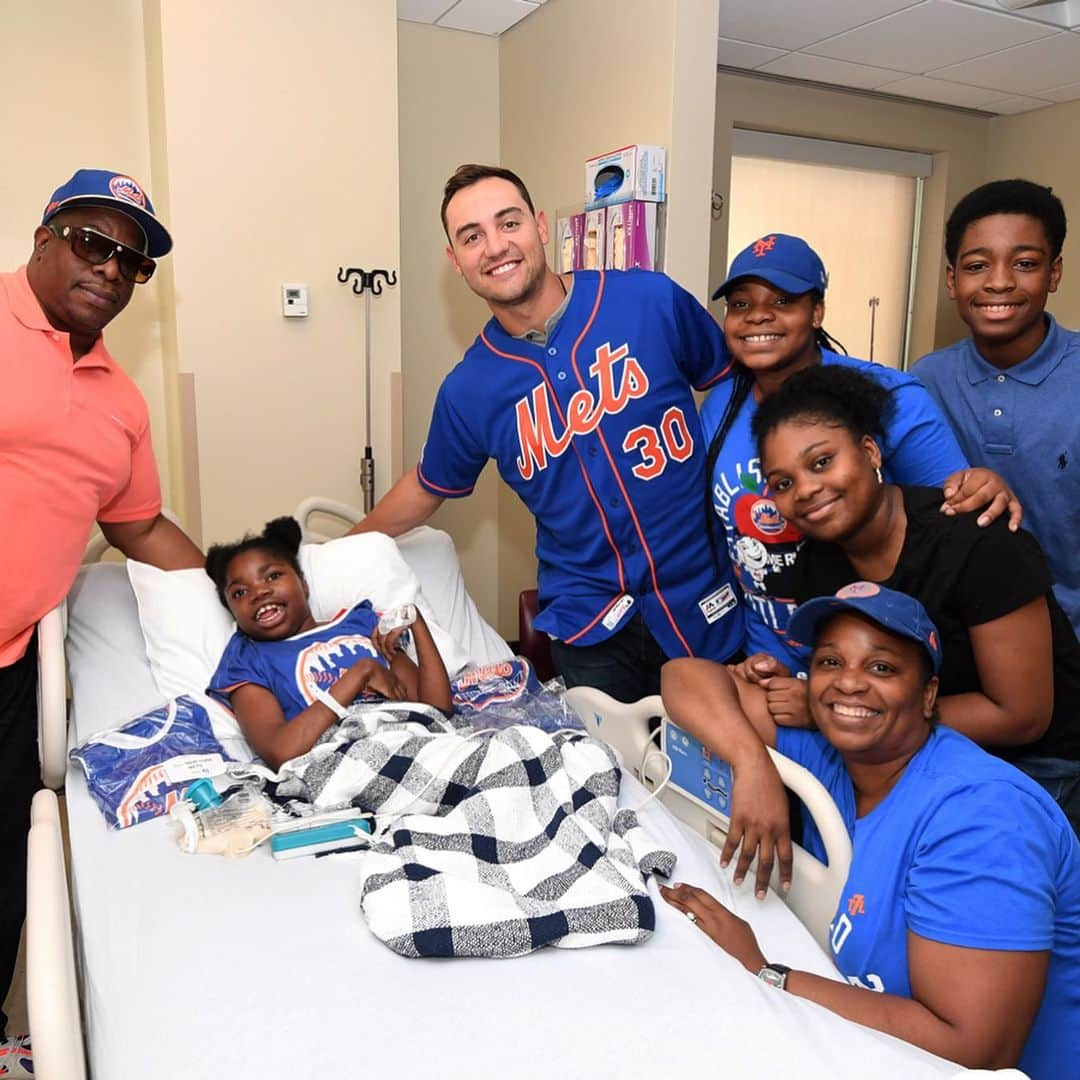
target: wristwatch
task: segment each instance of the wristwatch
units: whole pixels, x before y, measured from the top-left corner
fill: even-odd
[[[757,972],[757,977],[769,985],[785,991],[788,976],[792,969],[788,966],[774,963],[767,963]]]

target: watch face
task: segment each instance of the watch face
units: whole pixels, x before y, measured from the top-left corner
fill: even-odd
[[[786,982],[788,970],[781,970],[777,967],[767,965],[759,971],[758,976],[764,982],[779,989],[784,989]]]

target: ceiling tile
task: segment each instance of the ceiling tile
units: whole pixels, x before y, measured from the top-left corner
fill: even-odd
[[[1080,82],[1075,82],[1040,91],[1038,96],[1056,102],[1065,102],[1080,99]]]
[[[527,0],[460,0],[438,20],[438,26],[498,36],[526,16],[537,10],[537,5]]]
[[[1051,103],[1046,101],[1020,95],[1012,95],[991,100],[982,106],[986,111],[999,114],[1008,115],[1027,112],[1035,109],[1044,107]]]
[[[839,0],[814,0],[810,15],[800,0],[720,0],[720,17],[719,32],[726,38],[785,49],[795,49],[860,25],[869,21],[911,6],[916,0]]]
[[[995,13],[944,0],[929,1],[807,48],[807,52],[838,59],[920,73],[1056,34],[1054,29],[1010,16],[1004,12]]]
[[[876,88],[883,93],[895,94],[927,101],[967,108],[978,108],[986,101],[988,94],[985,88],[969,86],[921,76],[911,76],[898,81],[880,85]]]
[[[751,69],[785,55],[785,50],[733,40],[721,37],[718,43],[717,63],[724,66]]]
[[[1002,93],[1036,95],[1042,90],[1063,85],[1075,80],[1076,74],[1080,69],[1080,35],[1065,31],[1047,38],[963,63],[948,66],[929,72],[934,77],[987,87]]]
[[[454,6],[455,0],[397,0],[397,19],[427,23],[432,23]]]
[[[760,72],[864,89],[872,89],[898,79],[903,73],[895,71],[800,53],[790,53],[785,56],[758,68]]]

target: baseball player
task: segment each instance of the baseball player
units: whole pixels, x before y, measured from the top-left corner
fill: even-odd
[[[665,275],[640,271],[589,271],[557,276],[546,264],[547,223],[516,174],[499,168],[466,164],[447,181],[442,210],[449,261],[473,291],[487,302],[494,316],[439,389],[422,461],[403,476],[354,531],[382,531],[394,536],[426,520],[445,499],[469,495],[489,457],[536,518],[540,612],[535,625],[551,636],[554,663],[568,685],[593,685],[626,702],[659,691],[659,669],[668,657],[703,656],[724,661],[741,649],[744,623],[725,551],[715,561],[703,522],[704,445],[691,388],[706,389],[726,376],[730,364],[722,333],[703,306]]]

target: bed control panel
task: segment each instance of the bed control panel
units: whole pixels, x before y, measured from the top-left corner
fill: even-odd
[[[695,738],[665,718],[663,722],[663,749],[670,759],[672,769],[669,785],[709,810],[729,818],[732,786],[732,774],[730,765],[704,746]]]

